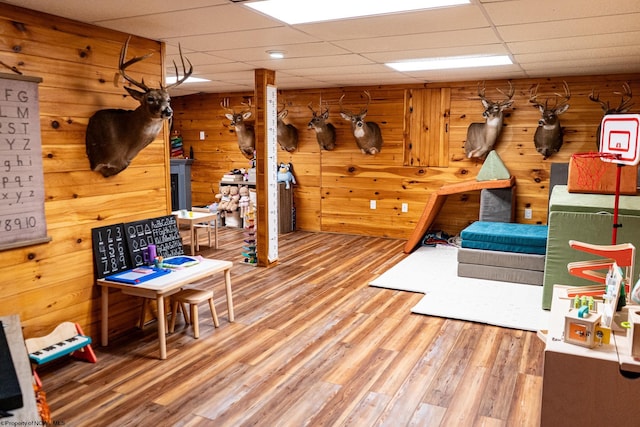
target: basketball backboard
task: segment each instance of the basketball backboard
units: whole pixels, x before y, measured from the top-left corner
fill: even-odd
[[[638,140],[640,131],[640,114],[612,114],[604,116],[601,126],[600,143],[600,152],[612,155],[600,157],[602,161],[627,165],[637,165],[640,160],[640,156]]]

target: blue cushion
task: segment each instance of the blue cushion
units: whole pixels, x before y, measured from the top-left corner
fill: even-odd
[[[548,229],[547,225],[539,225],[496,222],[477,221],[470,225],[461,232],[462,243],[462,247],[466,248],[496,250],[510,252],[528,253],[537,254],[545,254]]]

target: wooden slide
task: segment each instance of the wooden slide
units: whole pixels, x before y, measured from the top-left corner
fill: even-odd
[[[491,180],[481,181],[474,180],[445,185],[431,195],[415,228],[404,247],[404,253],[411,253],[419,244],[427,231],[440,211],[446,200],[448,195],[478,190],[484,189],[503,188],[507,188],[515,186],[515,177],[512,176],[508,179]]]

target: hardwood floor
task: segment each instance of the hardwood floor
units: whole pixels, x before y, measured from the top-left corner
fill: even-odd
[[[111,340],[108,347],[95,346],[97,365],[66,358],[39,369],[54,420],[67,426],[394,426],[539,426],[541,397],[543,344],[534,333],[413,314],[409,311],[423,295],[370,287],[367,283],[406,256],[401,252],[405,241],[347,235],[295,232],[279,236],[279,264],[271,268],[258,268],[241,264],[241,230],[222,228],[219,250],[204,250],[207,256],[238,261],[232,270],[236,321],[229,324],[222,280],[214,282],[217,312],[222,326],[214,329],[207,304],[200,305],[200,338],[196,340],[179,316],[175,333],[167,336],[168,359],[159,361],[155,322],[140,330],[133,327],[128,335]]]

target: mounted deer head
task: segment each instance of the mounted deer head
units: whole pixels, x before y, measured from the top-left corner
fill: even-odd
[[[184,58],[180,47],[179,49],[183,70],[183,77],[179,78],[178,68],[174,61],[174,66],[176,73],[176,82],[166,87],[160,86],[159,90],[146,86],[143,79],[139,82],[127,75],[125,70],[130,66],[147,58],[150,54],[139,57],[135,57],[125,62],[130,36],[121,50],[119,62],[119,72],[125,80],[143,91],[139,91],[127,86],[124,87],[130,95],[141,104],[136,110],[108,109],[97,111],[89,120],[85,136],[86,150],[92,170],[99,172],[105,177],[113,176],[124,170],[138,153],[155,139],[163,126],[163,120],[170,119],[173,114],[170,104],[170,98],[168,90],[181,84],[193,73],[193,67],[189,60]],[[187,72],[185,61],[191,66]]]
[[[288,113],[285,102],[283,102],[281,110],[277,112],[277,140],[282,149],[288,152],[292,152],[296,150],[298,145],[298,130],[293,124],[286,124],[283,120],[287,117]]]
[[[237,113],[231,108],[229,108],[229,98],[225,98],[220,104],[227,112],[224,116],[231,121],[230,126],[234,128],[237,136],[238,145],[242,153],[247,159],[251,159],[254,157],[255,149],[255,133],[253,125],[247,123],[246,121],[252,116],[251,107],[251,99],[246,103],[242,103],[246,110]]]
[[[605,116],[612,114],[623,114],[628,112],[633,105],[631,101],[633,95],[629,85],[626,81],[623,85],[623,92],[614,92],[612,93],[621,97],[620,103],[617,107],[613,108],[610,106],[609,101],[605,102],[600,100],[599,93],[596,93],[594,89],[588,97],[590,100],[599,104]],[[600,149],[600,145],[601,123],[600,123],[597,130],[596,141],[598,150]]]
[[[545,160],[554,153],[559,151],[563,143],[563,131],[558,116],[566,112],[569,107],[568,102],[571,96],[567,81],[563,81],[564,94],[554,93],[555,100],[553,107],[549,107],[550,96],[546,98],[543,105],[537,101],[537,92],[539,85],[535,85],[530,91],[530,96],[529,101],[534,107],[539,109],[542,115],[534,136],[534,143],[537,151],[542,155]]]
[[[351,121],[352,131],[357,144],[363,154],[367,154],[374,155],[380,152],[383,141],[380,128],[378,124],[374,122],[365,122],[364,119],[366,117],[368,105],[372,99],[368,91],[363,91],[368,100],[364,108],[357,115],[343,109],[342,102],[345,95],[344,93],[339,100],[340,110],[341,116],[346,120]]]
[[[321,110],[320,114],[313,110],[311,101],[308,105],[308,108],[312,111],[313,116],[308,124],[308,129],[315,129],[317,140],[321,150],[323,149],[329,151],[334,149],[336,145],[336,130],[334,126],[326,121],[329,116],[329,108],[328,106],[322,111],[322,97],[320,97],[319,107]]]
[[[496,89],[507,99],[503,101],[491,101],[485,97],[485,83],[478,84],[478,95],[485,109],[482,116],[485,118],[485,123],[471,123],[468,128],[466,140],[464,146],[467,158],[484,158],[494,147],[501,132],[503,123],[503,111],[508,108],[514,103],[513,98],[515,91],[511,81],[509,81],[509,91],[507,95],[500,89]]]

